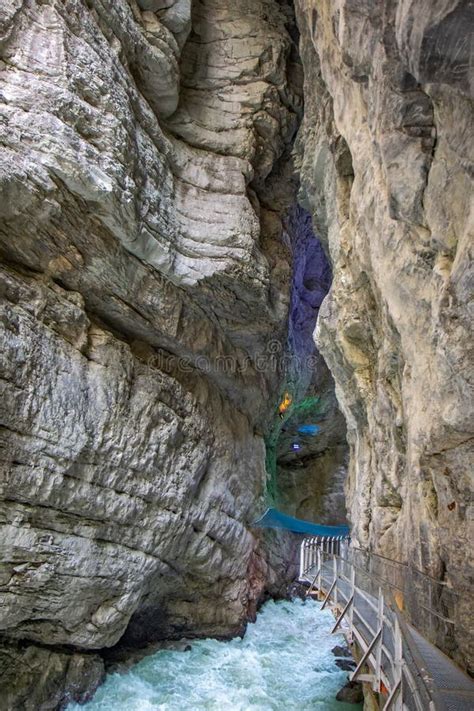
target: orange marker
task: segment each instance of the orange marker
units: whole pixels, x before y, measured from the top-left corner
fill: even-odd
[[[282,417],[285,412],[291,404],[292,403],[292,399],[291,395],[287,392],[285,392],[283,399],[280,404],[278,408],[280,417]]]

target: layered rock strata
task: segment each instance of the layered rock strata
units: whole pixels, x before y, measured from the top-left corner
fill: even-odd
[[[266,476],[263,434],[281,384],[282,371],[272,355],[284,352],[291,295],[291,245],[285,244],[283,217],[294,200],[297,183],[290,153],[302,113],[302,80],[293,10],[285,0],[193,0],[5,0],[0,9],[1,94],[0,231],[2,314],[2,427],[0,688],[8,708],[57,708],[69,698],[84,699],[101,677],[103,648],[142,646],[158,638],[200,634],[227,635],[240,631],[266,586],[277,587],[286,559],[268,561],[250,522],[262,511]],[[295,147],[301,179],[300,199],[331,259],[335,281],[319,312],[318,345],[330,366],[347,424],[351,458],[347,497],[356,542],[412,564],[456,590],[457,649],[448,650],[465,664],[469,658],[470,517],[472,418],[469,317],[472,252],[472,103],[469,68],[471,3],[450,0],[434,3],[296,0],[304,74],[305,118]],[[339,506],[345,459],[340,416],[329,393],[330,424],[296,473],[291,458],[280,451],[282,496],[289,511],[311,518]],[[321,360],[305,384],[315,392],[331,392],[332,381]],[[324,512],[315,493],[315,480],[326,492]]]
[[[301,76],[292,8],[274,0],[233,4],[220,0],[160,2],[149,0],[7,0],[0,10],[1,91],[0,228],[2,315],[2,454],[0,611],[2,696],[8,708],[54,708],[70,697],[82,699],[100,678],[102,663],[97,651],[118,644],[138,647],[156,639],[186,635],[229,635],[240,631],[272,576],[251,523],[262,510],[265,482],[263,428],[279,382],[279,372],[266,364],[267,343],[285,339],[291,257],[281,241],[281,218],[296,192],[289,151],[301,116]]]
[[[320,314],[316,340],[336,380],[336,392],[347,421],[350,458],[347,498],[355,542],[385,555],[412,564],[453,590],[448,612],[456,617],[456,638],[448,651],[464,664],[472,664],[472,623],[470,589],[472,582],[472,447],[473,441],[472,292],[473,224],[472,220],[473,118],[472,87],[472,3],[453,0],[437,2],[399,2],[296,0],[305,78],[305,118],[298,140],[302,185],[300,196],[328,248],[334,272],[333,286]],[[434,601],[442,587],[435,587]]]

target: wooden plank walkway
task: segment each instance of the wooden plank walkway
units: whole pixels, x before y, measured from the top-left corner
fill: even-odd
[[[306,543],[305,561],[300,561],[300,580],[311,583],[308,592],[324,600],[323,606],[329,606],[335,614],[336,623],[332,632],[343,632],[351,645],[355,643],[360,661],[351,677],[370,684],[381,700],[381,709],[397,711],[474,711],[474,681],[455,665],[447,656],[428,641],[411,625],[405,621],[389,590],[379,585],[377,596],[362,587],[356,580],[355,566],[347,558],[323,551],[316,543],[310,552]]]

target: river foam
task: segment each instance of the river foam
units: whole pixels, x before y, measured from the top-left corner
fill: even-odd
[[[67,711],[294,711],[301,709],[332,711],[352,711],[359,707],[335,701],[335,695],[347,678],[347,674],[338,668],[331,650],[339,639],[329,634],[334,621],[330,612],[320,610],[319,602],[295,600],[291,601],[269,601],[261,609],[255,623],[248,625],[245,637],[225,642],[209,639],[192,641],[190,652],[161,650],[145,658],[125,673],[111,673],[90,702],[82,706],[70,704]]]

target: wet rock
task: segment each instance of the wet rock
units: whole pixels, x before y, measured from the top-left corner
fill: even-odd
[[[83,703],[89,699],[104,677],[104,662],[97,654],[86,654],[57,651],[30,644],[17,644],[0,641],[0,693],[2,701],[2,708],[13,711],[20,709],[27,711],[48,711],[62,707],[72,701]]]
[[[353,671],[356,667],[356,665],[354,661],[349,659],[336,659],[335,663],[341,670],[346,671]]]
[[[347,646],[336,645],[331,651],[333,655],[337,657],[341,657],[352,658],[352,654],[350,650]]]
[[[348,681],[336,695],[336,700],[352,704],[359,704],[363,703],[364,699],[362,684],[356,681]]]
[[[295,598],[296,597],[302,599],[306,599],[307,595],[308,586],[309,585],[297,582],[293,582],[288,588],[288,593],[287,595],[289,599]]]

